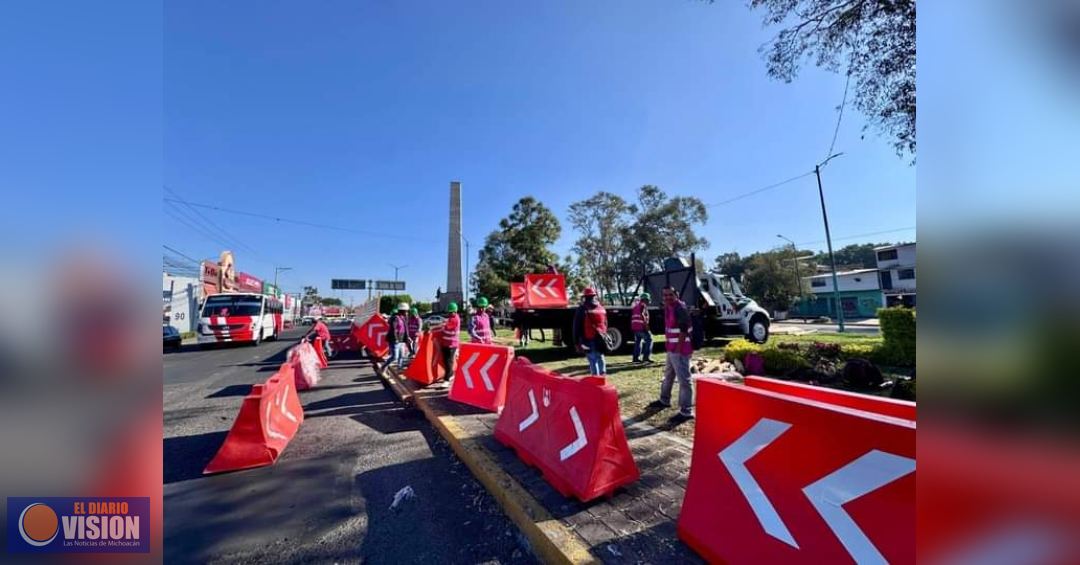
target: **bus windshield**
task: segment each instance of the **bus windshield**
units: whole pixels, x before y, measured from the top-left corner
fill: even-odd
[[[259,296],[243,295],[214,295],[207,298],[203,310],[203,317],[224,316],[256,316],[261,315],[262,307],[262,300]]]

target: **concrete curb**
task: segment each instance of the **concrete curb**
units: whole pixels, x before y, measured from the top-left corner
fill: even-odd
[[[453,416],[441,413],[435,409],[421,396],[413,395],[409,385],[391,371],[385,371],[377,367],[376,374],[404,402],[409,403],[420,409],[478,480],[498,502],[506,514],[518,527],[528,540],[535,555],[543,562],[549,564],[592,564],[600,562],[589,552],[589,546],[572,530],[554,517],[512,477],[504,471],[491,454],[473,437],[457,424]]]

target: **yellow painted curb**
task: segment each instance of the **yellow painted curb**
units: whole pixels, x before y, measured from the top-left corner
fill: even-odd
[[[478,441],[458,425],[453,416],[438,413],[422,396],[413,395],[406,385],[391,371],[384,372],[376,370],[377,375],[404,401],[407,397],[416,405],[450,445],[455,453],[492,495],[510,518],[528,539],[534,553],[542,562],[549,564],[594,564],[599,562],[589,551],[589,546],[573,531],[548,513],[546,509],[512,477],[502,469],[498,463]]]

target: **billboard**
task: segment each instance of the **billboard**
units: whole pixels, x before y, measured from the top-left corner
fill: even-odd
[[[264,292],[264,285],[261,280],[249,274],[241,272],[237,274],[237,289],[243,292],[262,293]]]
[[[331,279],[331,289],[350,290],[367,290],[367,280],[359,279]]]
[[[380,281],[375,281],[375,290],[405,291],[405,281]]]

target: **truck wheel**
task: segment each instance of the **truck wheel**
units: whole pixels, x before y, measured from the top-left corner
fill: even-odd
[[[623,332],[617,328],[609,326],[607,334],[611,342],[611,348],[612,352],[617,352],[624,344]]]
[[[769,323],[767,318],[761,314],[757,314],[752,317],[749,324],[749,331],[746,337],[750,342],[761,344],[767,342],[769,335]]]

